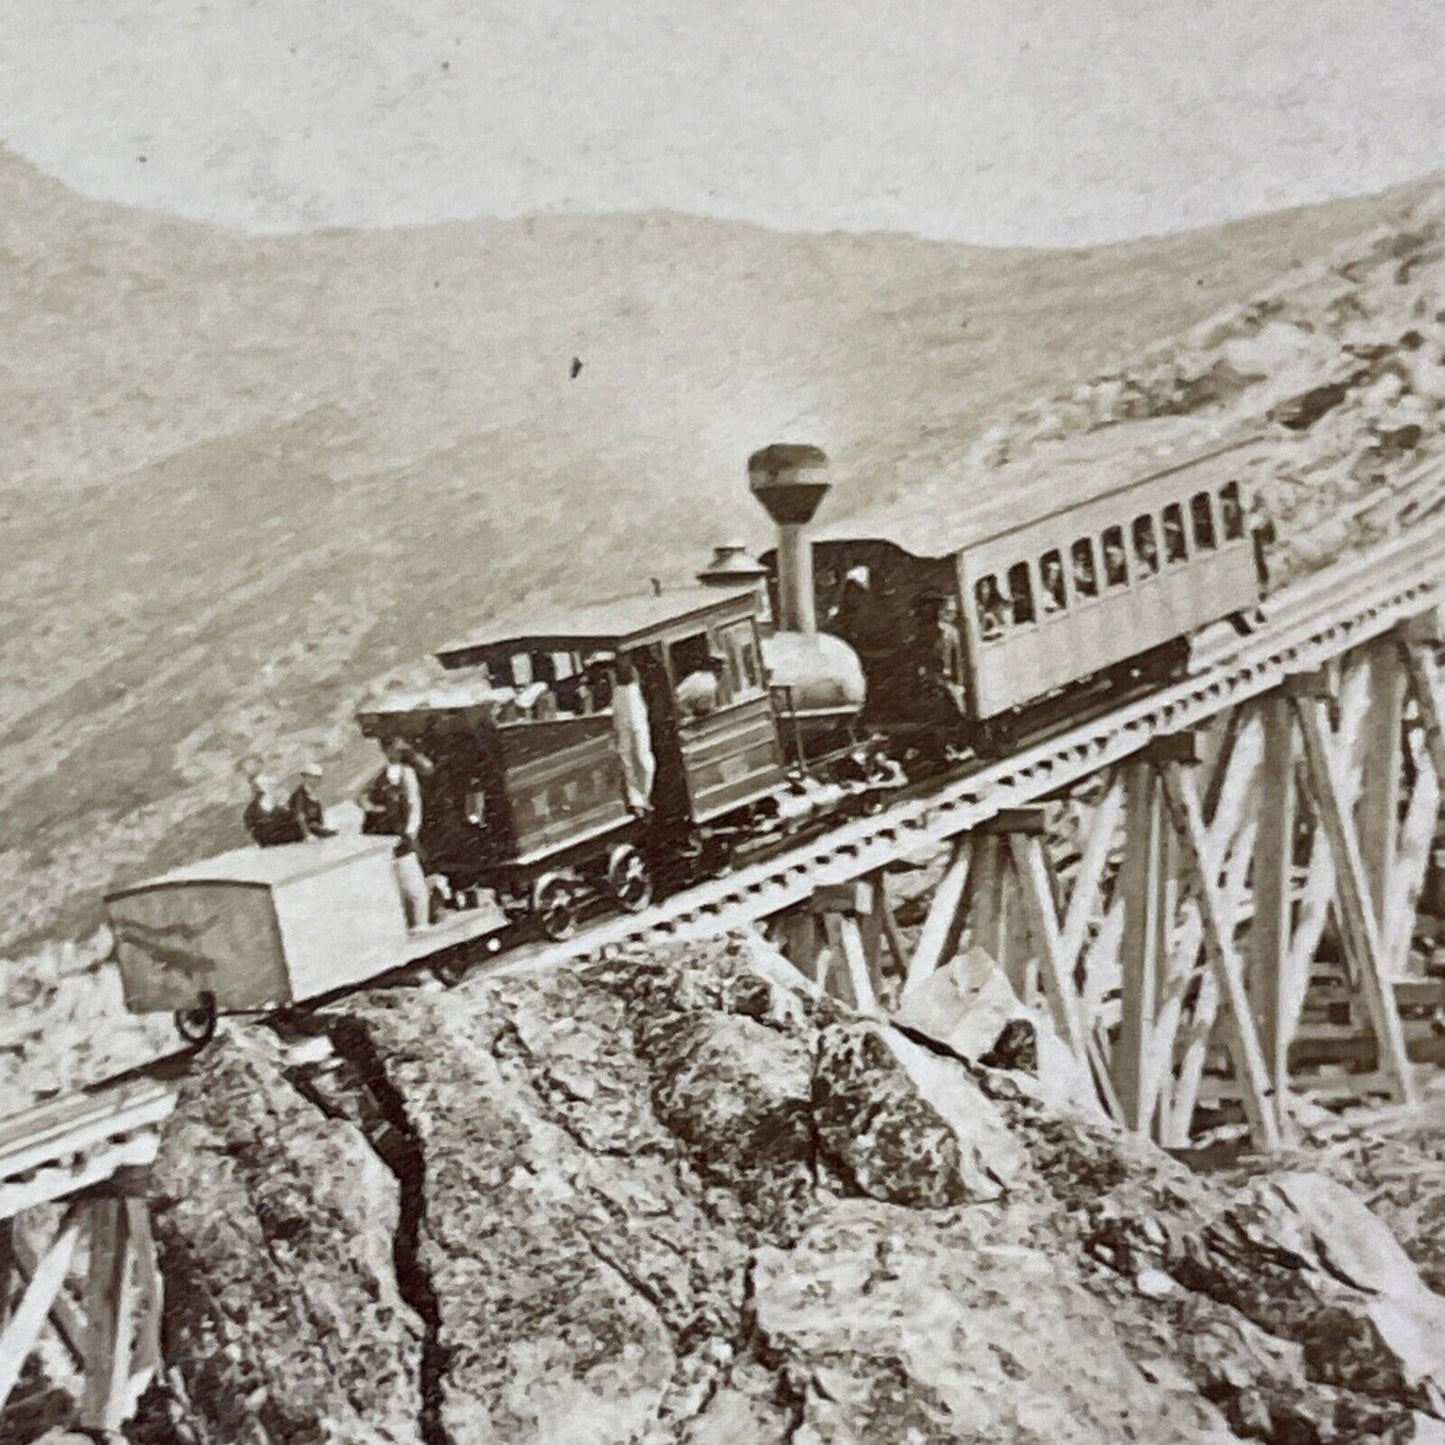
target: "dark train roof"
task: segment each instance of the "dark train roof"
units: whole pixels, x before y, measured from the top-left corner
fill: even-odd
[[[944,557],[1088,503],[1186,468],[1218,461],[1221,466],[1244,460],[1263,439],[1255,433],[1212,437],[1196,422],[1162,418],[1111,426],[1066,441],[1042,444],[1018,461],[994,469],[956,467],[940,473],[897,497],[815,530],[815,542],[879,540],[891,542],[917,557]]]
[[[639,645],[679,624],[696,618],[702,626],[712,613],[737,609],[737,604],[755,600],[754,589],[693,586],[664,591],[660,595],[636,594],[575,606],[549,608],[505,618],[471,637],[448,644],[433,654],[447,667],[463,666],[498,648],[513,647],[519,651],[615,649]]]

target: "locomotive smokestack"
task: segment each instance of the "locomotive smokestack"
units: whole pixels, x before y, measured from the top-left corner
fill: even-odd
[[[806,530],[830,485],[827,479],[828,459],[822,450],[811,445],[778,443],[753,453],[748,463],[750,489],[778,526],[777,572],[780,609],[779,626],[785,630],[808,633],[817,631],[811,546]]]

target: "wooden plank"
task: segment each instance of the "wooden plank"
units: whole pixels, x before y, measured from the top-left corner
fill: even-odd
[[[78,1207],[73,1206],[65,1215],[55,1237],[37,1261],[35,1270],[4,1330],[0,1335],[0,1406],[4,1405],[19,1378],[25,1360],[31,1352],[48,1317],[53,1301],[63,1286],[78,1242],[82,1223]]]
[[[143,1198],[130,1197],[126,1201],[128,1230],[135,1271],[136,1292],[135,1343],[129,1387],[130,1400],[128,1413],[132,1413],[146,1387],[163,1364],[162,1333],[164,1286],[157,1263],[147,1203]]]
[[[1329,844],[1336,877],[1335,903],[1346,953],[1366,1000],[1386,1071],[1396,1078],[1396,1097],[1402,1102],[1414,1102],[1416,1092],[1401,1033],[1399,1015],[1384,970],[1383,947],[1363,859],[1336,767],[1332,765],[1331,749],[1324,702],[1298,697],[1293,703],[1300,725],[1311,783],[1312,799]]]
[[[1391,892],[1401,800],[1401,747],[1406,676],[1397,644],[1391,639],[1384,639],[1367,647],[1363,664],[1368,672],[1370,693],[1364,724],[1361,790],[1356,806],[1359,845],[1371,896],[1377,907],[1377,923],[1383,935],[1387,930],[1386,915]]]
[[[878,911],[888,949],[900,978],[906,979],[908,974],[909,958],[906,941],[897,920],[893,905],[881,878],[878,889]]]
[[[980,948],[1002,967],[1006,965],[1005,916],[1003,910],[1003,877],[1006,851],[1002,839],[994,835],[974,835],[972,866],[963,904],[968,937],[972,946]]]
[[[1164,790],[1172,821],[1197,880],[1206,954],[1227,1010],[1225,1020],[1232,1061],[1242,1088],[1244,1110],[1256,1143],[1267,1150],[1280,1147],[1280,1123],[1245,986],[1241,961],[1235,950],[1228,902],[1219,881],[1222,861],[1219,850],[1212,846],[1204,822],[1195,779],[1186,768],[1174,763],[1163,772]]]
[[[1445,784],[1445,687],[1433,649],[1428,644],[1406,641],[1401,644],[1411,692],[1419,710],[1427,753],[1438,779]]]
[[[129,1240],[129,1218],[125,1199],[104,1197],[87,1201],[85,1208],[90,1217],[86,1304],[86,1371],[79,1419],[83,1428],[100,1431],[117,1431],[128,1412],[136,1291]]]
[[[1206,958],[1206,970],[1200,979],[1199,993],[1185,1033],[1185,1045],[1180,1058],[1178,1078],[1171,1097],[1161,1088],[1162,1141],[1171,1147],[1187,1147],[1221,997],[1215,976],[1208,968]],[[1256,826],[1253,819],[1241,820],[1241,827],[1225,869],[1224,894],[1228,908],[1236,913],[1244,892],[1245,879],[1252,859]],[[1186,957],[1191,967],[1204,949],[1204,919],[1198,897],[1191,899],[1192,928],[1181,943],[1192,947]],[[1188,982],[1187,976],[1180,981],[1181,999]]]
[[[51,1320],[77,1367],[84,1368],[85,1326],[83,1316],[63,1288],[55,1296],[49,1311]],[[13,1257],[22,1277],[27,1283],[34,1278],[40,1260],[37,1252],[16,1221],[12,1221],[12,1239]]]
[[[842,974],[847,979],[852,997],[851,1002],[858,1012],[875,1017],[881,1014],[874,991],[858,919],[851,914],[829,915],[826,922],[831,947],[843,964]]]
[[[936,889],[909,962],[905,996],[956,953],[966,919],[964,908],[973,847],[972,838],[964,837],[955,843],[949,863]]]
[[[1299,1011],[1289,984],[1289,961],[1292,927],[1292,882],[1296,819],[1294,713],[1287,698],[1275,694],[1264,705],[1264,753],[1253,864],[1253,916],[1249,932],[1250,996],[1260,1022],[1261,1043],[1274,1092],[1282,1110],[1289,1088],[1289,1043]]]
[[[1021,886],[1022,903],[1032,939],[1043,964],[1047,998],[1056,1028],[1082,1065],[1088,1067],[1085,1038],[1073,976],[1073,960],[1065,958],[1053,902],[1053,892],[1042,842],[1039,837],[1014,834],[1008,839],[1012,857]]]
[[[1419,901],[1429,868],[1432,846],[1439,819],[1441,788],[1432,768],[1428,766],[1417,767],[1415,781],[1401,827],[1395,855],[1394,870],[1385,906],[1384,941],[1388,976],[1397,983],[1407,975]]]
[[[1146,1054],[1157,1012],[1160,952],[1164,945],[1161,875],[1162,814],[1155,769],[1142,760],[1124,766],[1125,809],[1125,854],[1115,887],[1123,909],[1123,928],[1120,948],[1121,980],[1121,1021],[1111,1060],[1111,1075],[1127,1127],[1141,1133],[1149,1131],[1150,1116],[1145,1107]]]
[[[819,950],[818,921],[811,913],[800,911],[779,916],[774,923],[778,949],[805,976],[811,979],[815,977]]]
[[[1109,778],[1104,794],[1095,810],[1080,859],[1061,928],[1060,951],[1066,966],[1072,970],[1082,950],[1090,922],[1102,909],[1102,880],[1124,810],[1124,793],[1122,780],[1116,773]]]

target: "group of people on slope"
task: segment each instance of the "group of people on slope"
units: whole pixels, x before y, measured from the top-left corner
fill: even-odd
[[[385,765],[370,781],[360,798],[363,816],[362,833],[395,838],[395,868],[409,927],[429,922],[431,910],[430,890],[417,852],[424,806],[417,765],[430,766],[400,738],[384,743]],[[335,836],[338,830],[326,823],[324,808],[313,790],[323,771],[312,762],[301,768],[296,788],[284,801],[278,798],[274,781],[263,773],[252,778],[252,796],[243,815],[243,823],[254,842],[264,848]]]

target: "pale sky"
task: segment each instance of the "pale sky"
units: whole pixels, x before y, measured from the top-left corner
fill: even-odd
[[[1237,214],[1381,188],[1440,167],[1445,150],[1445,6],[1430,0],[625,0],[610,5],[561,0],[10,0],[0,7],[0,140],[86,193],[252,230],[391,225],[551,210],[675,209],[806,229],[891,229],[992,244],[1083,243],[1211,223]]]

